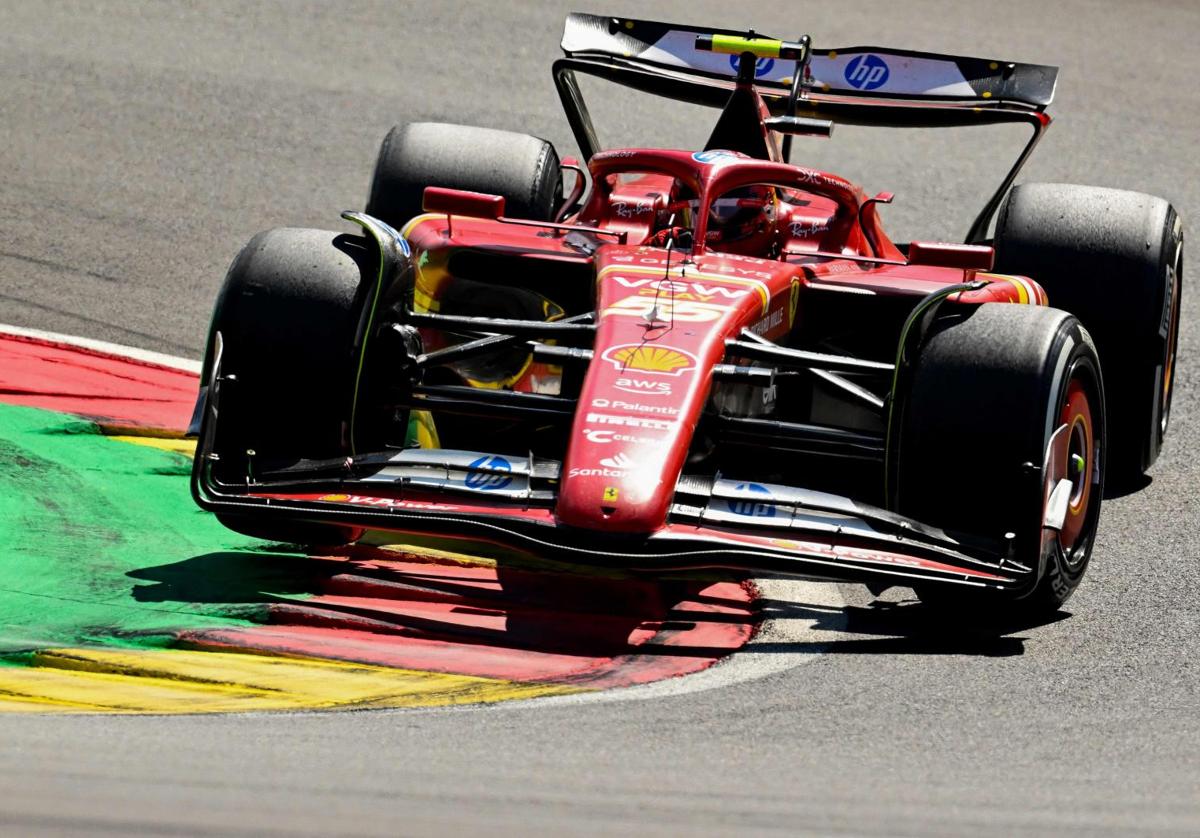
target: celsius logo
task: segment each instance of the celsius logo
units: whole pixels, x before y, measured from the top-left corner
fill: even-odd
[[[872,54],[868,54],[854,57],[846,67],[844,75],[848,83],[859,90],[874,90],[883,86],[888,80],[890,73],[888,66],[882,58]]]
[[[465,479],[465,485],[469,488],[484,491],[504,489],[512,483],[511,470],[511,464],[505,458],[498,456],[485,456],[472,461],[469,465],[470,470]]]
[[[727,500],[729,511],[737,515],[752,517],[775,517],[776,511],[773,504],[747,499]],[[758,483],[739,483],[735,488],[739,491],[763,496],[764,500],[769,501],[772,496],[770,490]]]
[[[584,429],[584,435],[589,442],[601,444],[608,444],[614,442],[625,442],[638,445],[654,445],[660,442],[658,438],[631,435],[604,429],[589,429]]]
[[[760,78],[766,75],[773,69],[775,62],[773,58],[766,57],[757,59],[755,67],[755,77]],[[730,67],[736,72],[738,69],[740,55],[731,55],[729,59]]]

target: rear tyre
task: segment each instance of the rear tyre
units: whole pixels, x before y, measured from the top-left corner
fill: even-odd
[[[208,351],[212,354],[217,331],[223,339],[222,375],[236,378],[223,382],[214,447],[220,457],[217,474],[224,482],[236,482],[261,464],[285,465],[298,460],[336,457],[344,453],[344,424],[349,412],[352,350],[362,278],[374,276],[377,255],[362,239],[332,232],[304,229],[277,229],[257,234],[233,260],[215,307]],[[362,532],[350,527],[280,521],[275,517],[221,514],[217,516],[229,529],[258,538],[301,544],[337,544],[355,540]]]
[[[374,170],[366,212],[398,229],[421,212],[425,187],[434,186],[497,195],[505,197],[505,216],[535,220],[551,220],[562,200],[562,182],[558,155],[550,142],[527,135],[494,129],[438,123],[410,123],[393,127],[383,140]]]
[[[1105,403],[1097,353],[1089,335],[1076,318],[1063,311],[1034,306],[988,304],[946,318],[928,338],[914,367],[911,392],[903,410],[899,453],[898,507],[903,514],[944,529],[1000,539],[1013,532],[1015,560],[1038,571],[1036,586],[1014,604],[1016,613],[1033,616],[1053,613],[1070,596],[1086,571],[1098,522],[1104,481]],[[1043,528],[1046,492],[1064,479],[1072,482],[1067,516],[1060,532]],[[1014,603],[971,596],[971,590],[917,590],[922,599],[939,604],[993,605],[1013,616]],[[1052,434],[1066,424],[1070,456],[1054,474],[1042,473]]]
[[[1109,402],[1109,476],[1117,483],[1131,483],[1153,464],[1159,454],[1169,422],[1178,344],[1183,260],[1182,225],[1174,209],[1166,200],[1139,193],[1088,186],[1056,184],[1025,184],[1015,188],[999,214],[995,239],[998,271],[1029,276],[1046,288],[1052,305],[1075,314],[1096,340]]]

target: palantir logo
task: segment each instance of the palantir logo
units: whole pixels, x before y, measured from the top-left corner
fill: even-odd
[[[774,517],[776,513],[775,506],[771,503],[742,498],[744,499],[727,500],[728,510],[737,515],[752,517]],[[739,483],[735,488],[739,491],[751,493],[764,496],[764,500],[769,501],[772,496],[770,490],[760,484],[754,483]]]
[[[887,63],[877,55],[871,54],[864,54],[856,57],[847,64],[844,75],[847,82],[852,86],[861,90],[874,90],[883,86],[888,80],[890,73]]]
[[[511,464],[505,458],[493,455],[478,458],[469,464],[469,471],[465,479],[465,485],[469,488],[484,491],[500,490],[512,484],[512,477],[508,474],[511,470]]]
[[[775,62],[773,58],[766,57],[757,59],[755,67],[755,77],[760,78],[766,75],[773,69]],[[736,72],[738,69],[740,55],[730,55],[729,62],[732,69]]]

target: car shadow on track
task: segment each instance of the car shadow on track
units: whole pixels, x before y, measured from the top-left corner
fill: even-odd
[[[1153,482],[1153,477],[1146,474],[1140,474],[1135,477],[1120,481],[1111,478],[1105,483],[1103,498],[1108,500],[1121,498],[1141,492],[1150,486]]]
[[[290,596],[316,593],[321,579],[344,568],[344,563],[264,550],[260,551],[226,551],[209,553],[172,563],[133,570],[125,575],[137,581],[155,583],[147,585],[135,585],[130,595],[137,601],[146,603],[163,602],[229,604],[263,604],[289,601]]]
[[[889,599],[872,599],[865,592],[849,591],[850,586],[842,585],[848,603],[840,609],[779,600],[759,600],[764,619],[795,619],[812,621],[811,630],[821,638],[810,643],[757,642],[755,651],[801,652],[809,650],[826,654],[963,655],[989,657],[1018,656],[1024,654],[1026,637],[1013,634],[1068,619],[1071,613],[1061,610],[1050,616],[1036,619],[988,617],[955,615],[893,594]]]
[[[209,613],[226,611],[239,617],[259,606],[254,617],[283,644],[290,633],[302,638],[321,632],[332,641],[370,652],[378,662],[396,659],[403,665],[404,647],[446,648],[446,652],[488,649],[492,659],[514,654],[569,659],[622,657],[691,659],[694,663],[714,660],[736,650],[751,636],[758,613],[737,581],[632,578],[486,563],[472,564],[359,545],[322,556],[307,556],[274,548],[249,551],[218,551],[127,573],[138,582],[131,594],[140,603],[185,603]]]

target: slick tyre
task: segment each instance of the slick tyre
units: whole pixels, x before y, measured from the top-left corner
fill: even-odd
[[[1177,356],[1183,267],[1183,233],[1180,219],[1168,201],[1140,193],[1088,186],[1056,184],[1027,184],[1015,187],[999,214],[995,239],[998,272],[1031,276],[1047,290],[1051,305],[1075,314],[1094,338],[1102,365],[1108,404],[1110,480],[1115,484],[1130,484],[1153,464],[1161,449],[1169,423]]]
[[[503,196],[505,200],[505,216],[535,220],[551,220],[562,201],[562,182],[558,155],[550,142],[527,135],[487,128],[438,123],[417,122],[395,126],[384,138],[377,158],[366,208],[366,213],[384,221],[399,230],[407,221],[423,212],[423,194],[426,187],[435,186]]]
[[[257,234],[233,260],[215,307],[209,343],[210,358],[219,332],[222,341],[220,402],[214,447],[220,458],[216,466],[220,480],[233,484],[264,465],[285,466],[298,460],[337,457],[344,451],[343,430],[349,410],[353,335],[357,325],[358,297],[364,276],[373,276],[377,257],[363,239],[326,231],[284,228]],[[220,521],[231,529],[257,538],[301,544],[338,544],[356,539],[361,532],[348,527],[282,521],[276,517],[220,514]]]
[[[1044,615],[1056,611],[1076,589],[1086,570],[1096,533],[1103,491],[1105,452],[1105,400],[1097,353],[1090,336],[1075,317],[1060,310],[1025,305],[985,304],[974,310],[952,314],[937,324],[921,350],[913,370],[912,387],[903,411],[899,453],[897,502],[901,513],[944,529],[1002,541],[1012,532],[1015,560],[1033,570],[1036,578],[1015,600],[972,596],[972,589],[917,590],[922,599],[939,604],[950,602],[996,606],[1010,615]],[[1068,503],[1061,530],[1044,529],[1045,497],[1064,480],[1069,481]],[[1052,437],[1066,454],[1063,462],[1044,470]]]

